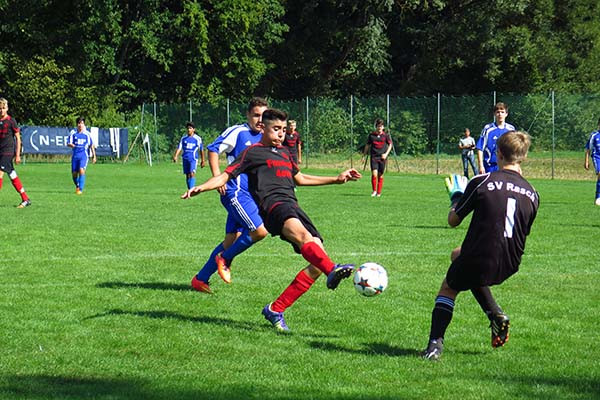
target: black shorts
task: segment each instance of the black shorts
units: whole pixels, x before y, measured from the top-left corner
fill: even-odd
[[[383,175],[385,171],[386,161],[380,157],[371,157],[370,163],[371,167],[371,170],[377,170],[379,176]]]
[[[501,283],[507,279],[517,271],[506,270],[500,267],[494,267],[487,266],[480,262],[459,256],[451,264],[446,275],[446,281],[449,287],[457,291],[464,291],[479,287],[496,285]]]
[[[265,227],[271,234],[273,236],[278,236],[283,240],[289,242],[293,247],[295,252],[299,254],[301,253],[300,249],[297,245],[286,238],[281,234],[284,223],[287,219],[296,218],[300,220],[303,225],[313,237],[318,237],[322,242],[323,240],[320,234],[306,213],[296,204],[288,202],[282,202],[273,207],[267,215],[263,216]]]
[[[14,156],[12,155],[0,155],[0,170],[4,172],[9,174],[14,170],[13,161]]]

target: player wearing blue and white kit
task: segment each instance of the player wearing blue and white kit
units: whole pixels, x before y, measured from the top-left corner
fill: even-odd
[[[205,265],[192,280],[192,287],[196,290],[207,293],[212,293],[209,284],[210,277],[217,271],[223,280],[227,283],[231,283],[230,266],[234,257],[268,235],[267,231],[259,214],[258,208],[248,189],[248,182],[246,174],[242,174],[235,179],[228,181],[226,185],[220,188],[221,202],[227,211],[226,232],[224,240],[214,248]],[[246,115],[247,119],[246,123],[228,128],[211,144],[207,146],[209,163],[212,175],[217,176],[221,174],[219,163],[219,154],[225,153],[229,165],[248,147],[260,141],[262,134],[262,114],[268,107],[267,101],[261,98],[255,97],[249,102]]]
[[[507,132],[516,130],[514,126],[504,121],[508,115],[508,107],[505,103],[497,102],[494,108],[495,121],[484,126],[476,146],[478,158],[479,173],[497,171],[498,167],[496,157],[496,142],[498,138]]]
[[[595,168],[595,172],[597,176],[595,202],[596,205],[600,206],[600,118],[598,121],[598,130],[591,133],[585,147],[585,158],[584,167],[587,171],[589,168],[589,162],[590,158],[591,158]]]
[[[96,164],[96,154],[94,145],[90,134],[87,130],[85,124],[85,120],[82,116],[76,119],[77,126],[77,130],[72,130],[69,135],[67,145],[72,148],[72,160],[71,164],[72,176],[73,181],[76,187],[76,194],[81,195],[85,186],[86,174],[86,170],[89,159],[89,152],[92,156],[92,162]]]
[[[202,138],[195,133],[195,125],[191,122],[186,123],[187,135],[182,137],[180,141],[177,149],[173,157],[173,162],[177,162],[178,155],[183,152],[182,157],[183,172],[186,176],[187,189],[189,189],[195,186],[195,176],[197,168],[198,156],[200,153],[201,163],[201,168],[204,168],[205,164],[205,159]]]

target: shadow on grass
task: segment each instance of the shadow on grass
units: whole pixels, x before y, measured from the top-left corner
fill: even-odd
[[[414,349],[407,349],[391,346],[389,344],[377,342],[373,343],[366,343],[362,349],[355,349],[342,346],[331,343],[313,341],[308,344],[313,348],[326,351],[345,352],[356,354],[371,355],[380,355],[396,357],[419,357],[421,352]]]
[[[191,316],[169,311],[130,311],[118,309],[112,309],[103,313],[84,318],[86,320],[111,316],[116,316],[125,315],[157,319],[171,319],[179,321],[197,323],[209,324],[226,326],[234,329],[238,329],[250,331],[260,331],[271,330],[270,327],[264,326],[257,326],[256,324],[247,322],[231,320],[231,319],[202,316]]]
[[[8,375],[0,376],[0,398],[15,399],[48,399],[52,400],[69,399],[153,400],[166,399],[188,400],[207,399],[245,399],[249,398],[272,399],[310,399],[321,398],[341,400],[352,400],[356,398],[356,394],[343,395],[329,393],[324,389],[316,388],[299,390],[296,386],[273,391],[272,386],[264,383],[248,385],[238,384],[224,384],[217,388],[206,388],[199,385],[194,389],[185,389],[170,387],[164,388],[163,382],[147,381],[138,379],[59,376],[37,375]],[[359,398],[366,400],[379,400],[396,399],[397,396],[383,396],[376,394],[371,395],[362,393]]]
[[[119,289],[124,288],[137,288],[157,290],[189,291],[193,290],[189,284],[178,284],[159,282],[139,282],[135,283],[119,282],[103,282],[97,284],[96,287],[101,288]]]

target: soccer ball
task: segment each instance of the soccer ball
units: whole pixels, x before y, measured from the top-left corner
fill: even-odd
[[[368,297],[372,297],[378,295],[384,291],[388,284],[388,278],[386,270],[379,264],[371,262],[367,262],[359,266],[355,271],[353,280],[355,289],[362,295]]]

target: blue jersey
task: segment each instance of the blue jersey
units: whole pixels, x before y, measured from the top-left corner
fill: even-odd
[[[239,125],[235,125],[225,130],[220,136],[216,138],[214,142],[207,146],[208,150],[219,154],[226,153],[228,164],[230,164],[248,147],[260,141],[262,136],[261,132],[251,130],[247,123]],[[246,174],[241,174],[238,178],[229,180],[226,185],[227,191],[226,196],[230,197],[235,196],[237,191],[241,189],[248,192],[248,180]]]
[[[591,133],[589,138],[585,146],[585,150],[589,150],[591,158],[600,158],[600,130]]]
[[[90,133],[86,130],[81,132],[75,130],[71,130],[67,143],[76,146],[72,148],[73,153],[73,157],[82,158],[87,158],[89,149],[93,144]]]
[[[515,127],[509,123],[505,123],[503,128],[498,127],[495,122],[485,125],[477,142],[476,148],[483,152],[483,162],[485,167],[494,166],[497,164],[496,155],[496,140],[505,133],[510,131],[514,131]]]
[[[182,137],[179,143],[178,150],[182,151],[182,158],[186,160],[191,161],[198,160],[199,152],[203,150],[203,143],[201,138],[197,134],[191,135],[193,136],[186,135]]]

